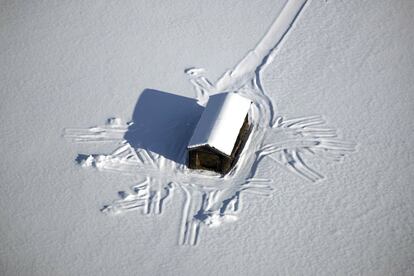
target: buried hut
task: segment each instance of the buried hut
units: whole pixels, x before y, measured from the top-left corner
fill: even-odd
[[[248,114],[251,104],[250,100],[235,93],[221,93],[210,96],[207,106],[203,112],[191,138],[188,147],[188,167],[191,169],[198,169],[214,171],[223,174],[227,174],[235,164],[247,140],[251,130],[251,124],[248,118]]]

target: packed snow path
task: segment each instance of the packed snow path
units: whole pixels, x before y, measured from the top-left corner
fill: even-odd
[[[305,159],[313,157],[334,161],[341,161],[346,154],[355,150],[355,143],[342,140],[338,136],[335,129],[328,126],[322,116],[312,116],[289,119],[278,114],[272,99],[266,91],[261,82],[261,74],[277,53],[278,46],[292,29],[293,24],[305,7],[307,0],[290,0],[259,43],[231,70],[222,75],[216,82],[211,82],[204,76],[205,70],[201,68],[187,68],[185,72],[194,86],[199,104],[203,106],[207,103],[209,95],[225,91],[234,91],[252,100],[253,104],[250,113],[250,120],[253,124],[253,130],[236,166],[224,177],[211,173],[189,170],[184,166],[187,141],[176,141],[173,147],[177,159],[181,162],[175,162],[159,154],[143,148],[134,148],[123,138],[127,132],[139,131],[132,122],[125,124],[120,119],[112,118],[105,125],[82,129],[64,129],[64,136],[76,142],[92,142],[119,141],[119,147],[110,155],[99,155],[81,156],[77,159],[82,166],[95,168],[102,171],[110,171],[128,174],[136,176],[136,182],[129,191],[119,191],[120,198],[103,207],[102,211],[109,214],[141,209],[144,214],[161,214],[165,205],[172,197],[175,191],[181,191],[184,196],[181,224],[178,238],[179,244],[197,245],[202,225],[214,227],[222,223],[235,221],[240,210],[242,194],[247,193],[262,196],[269,196],[273,189],[271,184],[274,180],[265,175],[259,175],[258,168],[263,159],[268,158],[306,180],[313,182],[323,179],[323,175],[308,165]],[[187,132],[191,132],[193,126],[188,126]],[[171,122],[173,127],[181,122]]]

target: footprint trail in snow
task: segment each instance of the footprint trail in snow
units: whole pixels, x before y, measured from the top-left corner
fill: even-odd
[[[185,71],[197,94],[198,105],[206,106],[209,95],[226,91],[232,91],[252,100],[253,104],[249,113],[249,118],[253,125],[253,130],[235,167],[227,175],[221,176],[213,173],[189,170],[185,165],[185,155],[186,145],[185,141],[173,147],[180,149],[177,153],[182,162],[175,162],[159,154],[143,148],[133,148],[124,138],[125,133],[132,127],[132,123],[124,124],[118,119],[110,118],[105,125],[82,129],[65,129],[63,136],[76,142],[95,142],[118,141],[120,146],[110,154],[104,155],[79,156],[79,163],[84,167],[94,168],[100,171],[108,171],[136,176],[136,183],[127,191],[118,192],[119,198],[102,208],[102,212],[110,215],[128,211],[140,210],[145,214],[161,214],[174,193],[181,192],[184,199],[178,241],[180,245],[197,245],[203,227],[216,227],[223,223],[236,221],[241,208],[241,199],[244,194],[269,197],[273,191],[272,180],[258,174],[257,170],[262,160],[268,158],[276,163],[308,181],[313,182],[323,179],[323,175],[308,165],[304,156],[334,161],[341,161],[345,155],[355,150],[356,144],[339,139],[336,130],[328,126],[322,116],[313,116],[289,119],[277,115],[272,99],[261,85],[261,73],[272,60],[280,44],[292,28],[306,4],[307,0],[290,0],[259,43],[231,70],[222,75],[216,82],[211,82],[204,76],[205,70],[200,68],[190,68]]]

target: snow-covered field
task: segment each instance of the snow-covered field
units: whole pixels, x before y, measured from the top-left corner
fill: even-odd
[[[414,170],[413,160],[414,98],[414,1],[332,0],[181,1],[41,1],[37,2],[0,1],[0,114],[1,160],[0,167],[0,275],[357,275],[414,275]],[[185,149],[209,95],[225,91],[234,91],[254,101],[249,115],[255,127],[236,168],[225,177],[188,170],[185,166]]]

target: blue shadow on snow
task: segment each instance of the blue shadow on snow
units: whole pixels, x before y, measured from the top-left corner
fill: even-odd
[[[140,96],[137,102],[133,113],[132,120],[134,124],[130,126],[124,137],[132,147],[145,149],[161,155],[178,163],[184,164],[186,160],[186,156],[185,151],[194,129],[199,119],[204,108],[196,103],[198,102],[194,99],[181,96],[152,89],[145,89]]]

